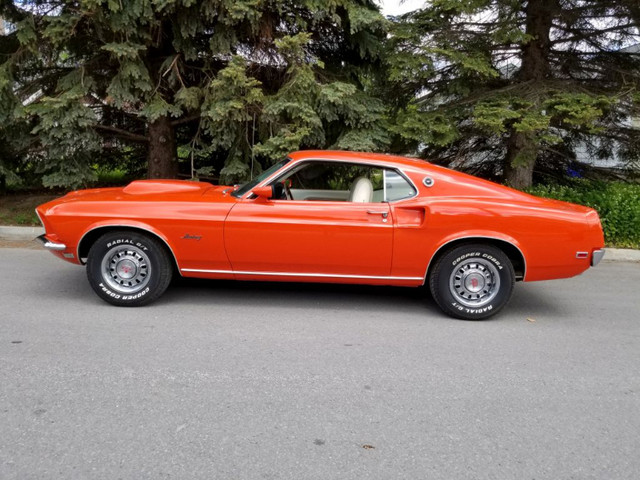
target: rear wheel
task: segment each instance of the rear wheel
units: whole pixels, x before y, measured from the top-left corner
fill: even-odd
[[[430,290],[435,301],[444,312],[453,317],[470,320],[480,320],[485,319],[495,314],[503,308],[511,297],[515,280],[515,275],[513,267],[507,255],[499,249],[491,245],[475,244],[465,244],[453,248],[447,251],[438,258],[431,271],[429,279]]]
[[[130,231],[114,231],[105,234],[96,240],[89,252],[87,260],[87,274],[90,285],[101,298],[114,305],[123,306],[140,306],[150,303],[162,295],[170,283],[173,271],[170,257],[165,248],[157,239],[141,233]]]

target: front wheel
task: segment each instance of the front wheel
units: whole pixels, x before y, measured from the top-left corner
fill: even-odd
[[[97,295],[109,303],[119,306],[140,306],[150,303],[162,295],[170,283],[173,271],[170,257],[163,245],[156,239],[147,235],[131,231],[114,231],[102,235],[92,246],[89,252],[87,262],[87,275],[90,284]]]
[[[447,251],[438,258],[431,271],[429,279],[430,291],[435,301],[442,310],[449,315],[457,318],[469,320],[483,320],[495,314],[503,308],[511,297],[515,281],[515,275],[513,267],[509,259],[503,251],[493,246],[480,244],[464,244]]]

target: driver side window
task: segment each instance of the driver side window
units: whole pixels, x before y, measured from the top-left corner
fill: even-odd
[[[276,198],[293,200],[314,201],[338,201],[362,203],[384,202],[384,176],[382,168],[369,165],[324,161],[304,162],[272,183],[276,190]]]

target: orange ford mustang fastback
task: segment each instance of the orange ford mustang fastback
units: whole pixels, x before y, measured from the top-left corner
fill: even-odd
[[[123,188],[107,188],[76,191],[36,208],[47,233],[39,238],[57,257],[87,267],[88,280],[97,295],[115,306],[141,306],[161,297],[175,272],[185,277],[220,279],[347,283],[417,287],[428,284],[434,300],[445,313],[463,319],[484,319],[500,311],[509,300],[516,282],[574,277],[600,261],[604,254],[603,234],[598,214],[590,208],[537,197],[419,160],[385,155],[329,151],[296,152],[238,188],[187,181],[165,180],[137,180]]]

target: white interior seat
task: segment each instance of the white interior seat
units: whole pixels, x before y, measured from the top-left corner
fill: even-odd
[[[368,203],[372,202],[373,194],[373,187],[372,182],[367,178],[362,176],[356,178],[352,184],[350,189],[349,200],[350,202],[363,203]]]

